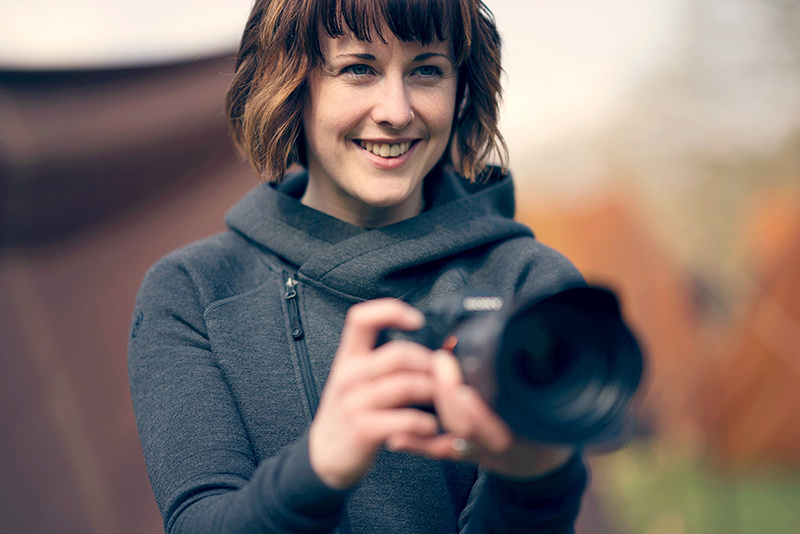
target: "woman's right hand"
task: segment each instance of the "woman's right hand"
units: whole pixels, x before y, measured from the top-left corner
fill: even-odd
[[[390,327],[413,331],[424,325],[424,315],[413,307],[397,299],[379,299],[353,305],[347,313],[340,341],[318,409],[309,431],[309,453],[311,465],[320,480],[331,488],[344,489],[356,485],[372,466],[376,453],[391,435],[398,433],[426,437],[436,435],[439,423],[432,414],[408,407],[413,404],[432,404],[434,389],[432,351],[418,344],[407,341],[391,341],[375,349],[375,344],[380,331]]]

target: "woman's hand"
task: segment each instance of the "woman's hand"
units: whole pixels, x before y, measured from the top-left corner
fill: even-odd
[[[467,461],[479,464],[487,470],[508,478],[527,479],[541,476],[563,465],[575,452],[575,447],[539,444],[516,439],[510,429],[489,407],[477,391],[464,383],[459,363],[451,353],[441,350],[434,353],[434,370],[436,385],[434,398],[437,415],[445,433],[437,436],[424,436],[408,434],[395,434],[386,444],[393,449],[419,453],[436,458]]]
[[[401,434],[419,439],[434,436],[438,429],[436,418],[430,414],[406,406],[421,403],[429,404],[433,401],[434,381],[432,351],[418,344],[406,341],[392,341],[376,349],[375,344],[380,330],[391,327],[407,330],[419,329],[425,323],[423,314],[404,302],[394,299],[380,299],[354,305],[347,313],[339,346],[315,417],[309,432],[309,453],[311,465],[318,477],[329,487],[340,489],[355,486],[371,467],[377,452],[390,436]]]

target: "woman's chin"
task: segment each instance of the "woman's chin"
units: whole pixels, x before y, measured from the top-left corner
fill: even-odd
[[[418,215],[422,209],[422,200],[420,195],[387,191],[382,191],[367,195],[363,195],[358,198],[358,208],[353,210],[354,214],[360,213],[364,219],[374,221],[370,226],[379,226],[396,222]]]

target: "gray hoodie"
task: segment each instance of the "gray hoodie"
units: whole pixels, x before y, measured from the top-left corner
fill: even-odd
[[[437,171],[425,181],[426,210],[418,216],[380,229],[361,229],[300,204],[307,179],[305,171],[289,176],[280,186],[262,185],[243,198],[225,217],[230,230],[182,248],[159,261],[146,275],[138,296],[129,343],[129,375],[138,428],[153,489],[168,532],[207,533],[308,532],[379,533],[518,532],[571,532],[586,482],[586,471],[579,455],[556,472],[536,480],[519,482],[488,475],[472,466],[381,450],[372,471],[351,491],[332,491],[316,477],[308,461],[307,433],[338,342],[347,309],[355,302],[386,296],[398,297],[425,311],[438,299],[466,287],[489,288],[507,297],[548,293],[583,282],[579,272],[561,255],[536,241],[529,229],[513,220],[514,205],[512,179],[495,171],[486,183],[474,185],[451,173]]]

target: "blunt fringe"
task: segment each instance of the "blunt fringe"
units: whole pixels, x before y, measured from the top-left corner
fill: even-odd
[[[508,157],[507,147],[498,129],[499,102],[501,97],[501,43],[492,14],[481,0],[256,0],[243,33],[234,76],[228,88],[225,103],[231,135],[240,154],[249,160],[264,181],[280,182],[291,163],[306,164],[302,119],[307,79],[312,70],[324,63],[318,37],[321,30],[333,39],[349,32],[362,41],[387,40],[386,28],[400,41],[428,43],[450,40],[458,74],[457,103],[449,151],[444,152],[442,164],[450,163],[471,182],[480,177],[492,155],[505,170]]]

